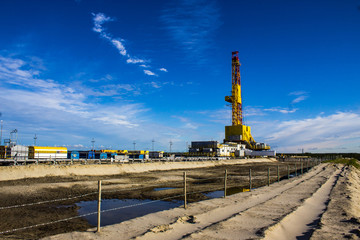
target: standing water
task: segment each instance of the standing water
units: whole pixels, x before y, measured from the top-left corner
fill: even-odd
[[[105,226],[122,222],[134,218],[143,216],[150,213],[166,210],[173,208],[179,207],[184,202],[180,201],[158,201],[152,202],[152,200],[125,199],[121,200],[117,199],[103,199],[101,202],[101,210],[106,210],[114,208],[124,207],[124,208],[112,211],[106,212],[101,213],[101,226]],[[78,211],[79,216],[80,215],[98,211],[97,210],[97,201],[82,201],[75,204],[81,208]],[[97,224],[97,214],[95,214],[84,217],[90,224],[96,226]],[[139,205],[131,207],[129,206],[137,204]]]

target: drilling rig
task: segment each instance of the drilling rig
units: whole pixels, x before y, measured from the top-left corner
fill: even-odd
[[[240,64],[238,55],[238,51],[234,51],[236,52],[232,52],[232,87],[231,96],[226,96],[225,101],[232,104],[232,126],[225,126],[225,136],[224,143],[233,142],[238,143],[245,144],[248,149],[255,150],[269,150],[271,147],[264,143],[259,143],[255,141],[251,134],[251,130],[250,126],[243,125],[243,115],[242,106],[241,89]]]

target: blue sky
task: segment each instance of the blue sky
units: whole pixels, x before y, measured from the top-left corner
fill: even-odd
[[[134,140],[137,148],[151,150],[153,138],[156,150],[169,150],[169,141],[173,142],[172,151],[184,151],[188,142],[199,140],[224,140],[224,125],[231,125],[230,108],[223,99],[231,91],[231,52],[237,50],[241,61],[242,91],[245,123],[251,126],[255,140],[268,142],[275,150],[282,152],[299,152],[303,149],[312,152],[360,152],[360,6],[360,0],[329,0],[325,1],[293,0],[222,1],[208,0],[144,1],[137,0],[131,1],[69,0],[37,1],[1,0],[0,7],[0,110],[4,126],[2,138],[8,138],[11,130],[18,129],[20,144],[32,145],[34,134],[38,136],[37,145],[63,145],[71,149],[90,148],[93,137],[97,148],[133,149]]]

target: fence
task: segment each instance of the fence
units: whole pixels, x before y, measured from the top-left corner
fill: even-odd
[[[100,225],[101,221],[101,214],[107,212],[128,208],[131,208],[142,205],[151,204],[161,201],[165,201],[175,199],[181,199],[183,202],[183,208],[187,209],[188,200],[191,195],[207,193],[217,191],[223,191],[223,199],[228,196],[228,190],[234,187],[237,187],[243,191],[250,191],[254,188],[254,184],[258,187],[267,186],[274,182],[279,182],[283,179],[289,179],[292,177],[300,176],[314,166],[322,162],[318,160],[313,160],[299,163],[290,163],[274,166],[268,166],[260,170],[252,169],[251,167],[244,167],[245,171],[248,168],[248,176],[245,172],[241,174],[234,172],[229,172],[226,168],[223,173],[215,177],[207,178],[204,179],[195,177],[188,177],[187,172],[183,172],[183,180],[170,182],[172,185],[176,185],[177,189],[181,190],[180,194],[176,194],[172,196],[168,196],[147,202],[112,208],[111,209],[101,210],[102,193],[117,193],[121,192],[147,189],[162,186],[166,186],[169,184],[162,183],[138,187],[104,191],[102,188],[102,181],[98,180],[98,189],[99,190],[83,194],[50,200],[0,207],[0,212],[6,209],[10,209],[35,206],[38,205],[56,203],[72,200],[79,199],[89,196],[94,196],[97,200],[97,211],[71,217],[48,222],[5,230],[0,230],[0,235],[8,234],[15,232],[39,227],[68,221],[79,218],[83,218],[88,216],[97,214],[97,232],[101,231]],[[209,184],[212,188],[202,189],[199,183],[205,183],[204,185]]]
[[[39,153],[37,153],[30,155],[28,151],[17,150],[15,151],[7,150],[7,148],[0,148],[0,165],[20,165],[35,164],[37,165],[41,163],[44,164],[51,164],[55,165],[62,164],[68,165],[77,164],[119,164],[129,163],[130,164],[134,163],[157,162],[163,162],[196,161],[205,161],[226,160],[231,158],[229,157],[208,157],[200,156],[196,157],[192,156],[172,157],[150,158],[137,158],[126,155],[118,155],[123,157],[121,159],[114,156],[108,155],[107,158],[96,158],[86,153],[83,157],[77,158],[72,158],[70,153],[67,158],[62,154],[53,153],[50,157],[39,156]]]

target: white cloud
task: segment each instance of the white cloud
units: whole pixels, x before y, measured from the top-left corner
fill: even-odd
[[[293,104],[296,103],[300,102],[308,98],[306,97],[308,96],[300,96],[296,98],[292,101]]]
[[[273,107],[275,108],[264,109],[264,111],[277,112],[285,114],[292,113],[296,112],[298,109],[286,109],[277,107]]]
[[[293,104],[298,103],[302,101],[303,101],[308,98],[308,92],[304,91],[293,91],[295,92],[291,92],[290,91],[289,96],[298,96],[294,99],[293,99],[291,103]]]
[[[98,13],[96,14],[92,13],[93,17],[94,25],[93,30],[96,32],[101,33],[104,29],[102,28],[102,24],[109,21],[113,21],[113,19],[109,17],[102,13]]]
[[[120,54],[124,56],[128,53],[127,52],[124,46],[121,42],[122,41],[120,41],[116,39],[112,39],[111,41],[114,46],[118,49]]]
[[[309,93],[305,91],[292,91],[294,92],[290,92],[289,95],[296,95],[294,96],[305,95]]]
[[[101,26],[105,23],[113,20],[112,18],[107,16],[103,13],[92,13],[93,17],[94,27],[93,26],[93,31],[99,33],[101,37],[107,40],[118,50],[121,55],[127,57],[126,63],[137,64],[141,64],[140,67],[141,67],[147,68],[151,66],[148,66],[140,63],[145,63],[146,61],[145,60],[134,57],[131,56],[126,49],[123,43],[124,39],[114,38],[109,34],[105,32],[103,27]],[[143,72],[147,75],[153,75],[157,76],[156,74],[148,70],[147,70]],[[161,69],[164,69],[159,71],[168,71],[164,68]]]
[[[134,63],[132,64],[140,63],[144,63],[145,61],[141,59],[135,58],[128,58],[127,61],[127,63]]]
[[[190,119],[182,116],[178,116],[174,115],[170,117],[178,119],[182,122],[186,124],[181,128],[190,129],[198,129],[198,124],[192,123]]]
[[[158,83],[154,82],[152,82],[150,83],[152,87],[157,88],[161,88],[161,87]]]
[[[157,76],[155,73],[149,70],[143,70],[146,75],[155,76]]]
[[[50,79],[39,79],[34,75],[33,70],[21,70],[29,65],[22,60],[9,58],[0,57],[0,78],[2,82],[1,92],[7,92],[0,96],[1,102],[14,109],[21,109],[24,113],[37,110],[50,114],[46,116],[51,118],[52,114],[56,119],[58,114],[54,114],[51,112],[56,111],[76,116],[79,119],[85,119],[88,121],[95,121],[108,124],[119,125],[126,127],[133,127],[138,125],[132,121],[135,120],[134,116],[143,111],[148,111],[138,104],[125,104],[108,110],[107,107],[91,103],[89,103],[87,94],[76,90],[68,86],[56,82]],[[111,89],[122,89],[128,91],[133,91],[133,86],[126,84],[116,84],[118,85],[107,86]],[[40,118],[44,118],[44,114],[35,114]],[[13,88],[15,84],[17,87]]]
[[[184,127],[185,128],[192,129],[196,129],[199,127],[191,123],[186,123]]]
[[[164,68],[160,68],[159,70],[164,72],[168,72],[168,70]]]
[[[317,151],[331,150],[334,152],[341,151],[341,147],[353,145],[360,142],[360,116],[358,113],[348,112],[338,112],[328,116],[320,116],[313,118],[287,121],[272,123],[265,123],[264,131],[262,135],[271,143],[278,146],[280,151],[292,151],[296,152],[298,148],[305,148],[305,150],[313,149],[317,148]],[[265,129],[271,129],[271,131],[267,130]]]
[[[211,122],[220,123],[224,125],[228,125],[231,124],[231,108],[229,107],[224,107],[223,109],[211,110],[199,111],[196,113],[206,116],[206,119]]]

